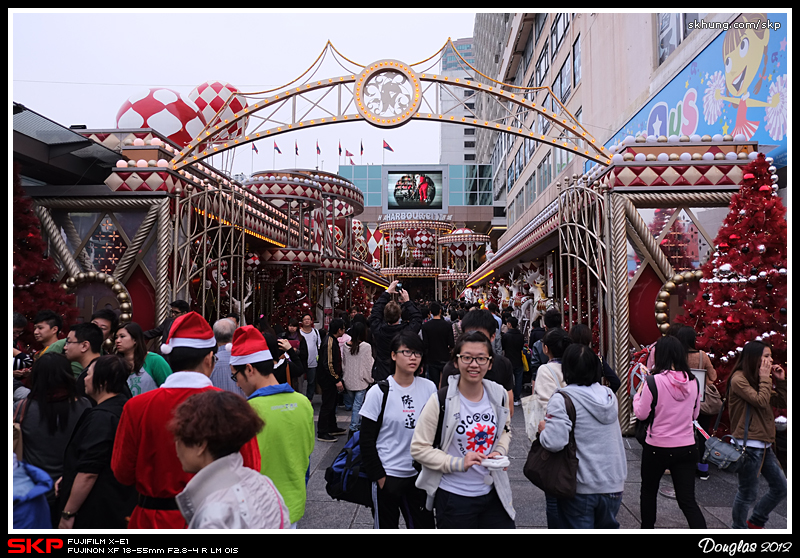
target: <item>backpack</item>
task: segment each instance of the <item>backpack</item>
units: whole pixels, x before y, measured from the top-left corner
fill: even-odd
[[[362,470],[362,458],[360,442],[360,431],[356,431],[330,465],[325,471],[326,491],[332,498],[369,507],[373,507],[371,488],[372,483],[368,478],[366,472]],[[389,391],[389,385],[388,380],[383,380],[377,383],[383,393],[381,409],[377,423],[381,425]]]
[[[635,436],[640,445],[644,446],[648,429],[653,422],[658,395],[656,387],[655,379],[652,375],[647,374],[644,379],[652,395],[652,399],[650,412],[648,416],[645,420],[638,420],[637,418],[635,429]]]

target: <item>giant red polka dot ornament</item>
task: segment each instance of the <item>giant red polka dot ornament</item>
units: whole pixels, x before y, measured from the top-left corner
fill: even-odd
[[[178,92],[165,88],[146,88],[135,93],[125,101],[118,111],[116,118],[116,126],[121,129],[134,128],[151,128],[162,134],[181,147],[185,146],[202,131],[205,125],[194,103],[184,98]]]
[[[211,80],[199,85],[189,93],[188,98],[197,106],[198,110],[206,124],[211,124],[216,114],[224,107],[223,111],[220,115],[220,120],[234,120],[248,105],[246,99],[240,96],[234,97],[226,107],[225,104],[231,96],[240,91],[228,82]],[[215,138],[219,141],[225,141],[231,139],[237,139],[244,135],[250,117],[245,117]]]

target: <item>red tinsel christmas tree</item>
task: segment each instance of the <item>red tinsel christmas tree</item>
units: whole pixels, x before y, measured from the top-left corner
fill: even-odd
[[[34,344],[32,334],[34,317],[40,310],[52,310],[63,317],[65,332],[69,325],[74,323],[78,313],[75,303],[75,297],[65,291],[57,280],[59,270],[51,258],[47,256],[45,242],[43,241],[40,222],[34,211],[30,198],[25,195],[19,180],[18,171],[15,166],[13,186],[13,224],[12,231],[13,269],[13,310],[22,314],[28,319],[28,326],[20,340],[24,346]],[[37,349],[42,347],[33,346]]]
[[[785,366],[786,360],[787,288],[787,232],[786,209],[773,184],[770,162],[760,153],[758,158],[744,168],[742,185],[739,192],[733,196],[729,212],[715,240],[715,252],[702,268],[703,273],[700,294],[695,300],[684,305],[685,313],[677,318],[679,322],[694,327],[697,333],[697,347],[709,353],[720,380],[719,385],[723,385],[744,345],[753,340],[761,340],[770,345],[775,363]]]
[[[284,287],[278,296],[277,303],[272,318],[272,324],[285,326],[290,318],[295,318],[300,320],[303,314],[312,310],[311,302],[308,295],[307,280],[300,265],[293,265],[289,270],[288,279]]]

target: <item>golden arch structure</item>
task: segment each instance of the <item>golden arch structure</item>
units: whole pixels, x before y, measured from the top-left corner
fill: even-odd
[[[555,200],[464,280],[467,287],[481,288],[491,281],[512,275],[556,245],[553,269],[559,270],[550,296],[565,313],[599,330],[600,348],[624,384],[619,396],[622,430],[629,434],[633,427],[631,382],[627,372],[639,327],[634,321],[644,313],[658,321],[657,331],[676,309],[674,285],[698,278],[684,264],[664,251],[664,239],[675,232],[676,218],[691,223],[709,245],[717,229],[703,216],[705,208],[725,209],[741,183],[742,169],[759,147],[753,142],[735,142],[732,137],[661,139],[655,144],[634,138],[613,155],[593,138],[562,105],[543,107],[533,103],[535,92],[546,88],[526,88],[496,82],[462,62],[474,79],[451,78],[432,71],[446,46],[429,59],[413,64],[387,59],[364,66],[346,59],[329,42],[313,65],[295,81],[270,91],[234,94],[199,135],[184,147],[176,146],[152,130],[89,132],[83,134],[131,159],[127,165],[113,168],[105,183],[116,195],[103,199],[40,200],[37,211],[63,271],[61,279],[69,290],[91,281],[105,284],[128,320],[137,320],[137,293],[151,290],[156,324],[166,317],[169,301],[183,295],[202,298],[201,310],[210,321],[231,311],[266,307],[277,275],[249,268],[249,244],[258,244],[260,260],[279,275],[299,265],[306,276],[314,304],[331,297],[337,273],[362,278],[373,288],[389,284],[373,266],[354,257],[357,217],[363,209],[363,194],[351,183],[333,174],[315,170],[265,171],[239,184],[208,164],[208,158],[246,144],[307,128],[360,121],[389,130],[415,121],[460,124],[494,130],[547,143],[597,164],[589,175],[570,177],[561,184]],[[134,222],[119,253],[122,263],[107,269],[92,264],[86,246],[103,246],[102,228],[93,221],[95,213]],[[500,118],[487,119],[463,103],[463,88],[501,105]],[[652,209],[667,208],[671,217],[656,231],[645,214]],[[316,77],[328,56],[345,70],[330,77]],[[634,301],[635,295],[656,288],[647,308]],[[347,222],[341,243],[333,235],[337,219]],[[134,292],[129,279],[136,269],[144,269]],[[459,114],[443,109],[442,99],[453,99]],[[236,100],[243,109],[223,117]],[[639,266],[632,274],[630,254],[634,254]],[[219,278],[228,273],[227,287]],[[591,309],[583,315],[584,301]]]
[[[250,93],[234,93],[200,133],[169,162],[174,170],[180,170],[187,165],[243,145],[301,129],[351,122],[365,122],[380,128],[395,128],[412,121],[423,121],[454,124],[491,129],[547,143],[603,165],[610,165],[610,156],[558,100],[558,112],[532,101],[534,93],[550,87],[524,87],[505,84],[483,75],[461,58],[464,69],[476,75],[476,79],[451,78],[430,71],[430,67],[438,65],[438,57],[453,42],[449,41],[435,55],[419,63],[409,64],[393,59],[381,60],[362,66],[344,57],[328,42],[315,63],[297,80],[277,89]],[[503,105],[503,117],[492,119],[486,118],[467,107],[455,92],[461,89],[468,89]],[[331,77],[316,78],[321,62],[328,55],[333,57],[352,72]],[[530,111],[536,113],[548,122],[547,131],[535,130],[524,123]],[[459,117],[453,114],[455,109],[441,111],[442,100],[447,98],[458,100]],[[229,106],[243,107],[231,117],[223,117]],[[231,129],[246,129],[247,132],[232,139]],[[460,116],[465,108],[472,115]]]

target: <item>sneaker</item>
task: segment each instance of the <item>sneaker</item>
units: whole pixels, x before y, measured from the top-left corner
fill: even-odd
[[[330,434],[326,433],[322,433],[317,435],[317,440],[323,442],[335,442],[336,438]]]
[[[338,436],[343,435],[348,432],[347,431],[347,430],[339,428],[330,431],[329,434],[333,436]]]
[[[710,475],[709,471],[708,470],[704,471],[700,470],[697,470],[696,476],[701,480],[705,481],[709,479]]]
[[[765,527],[756,525],[749,520],[746,521],[746,522],[749,529],[765,529]]]
[[[515,400],[514,402],[514,406],[521,406],[521,401],[519,400]]]

